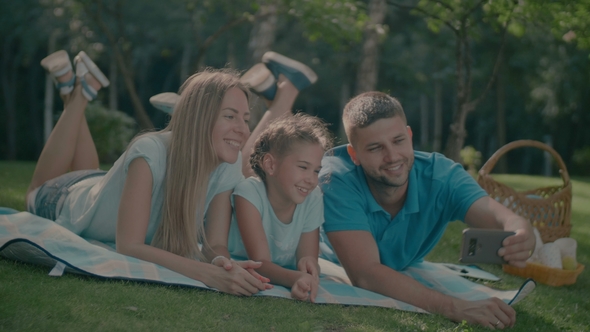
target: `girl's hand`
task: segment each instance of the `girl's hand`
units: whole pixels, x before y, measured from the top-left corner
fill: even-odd
[[[319,279],[314,277],[310,274],[304,273],[294,284],[291,289],[291,294],[292,298],[299,300],[305,301],[309,299],[311,302],[315,302],[319,284]]]
[[[297,265],[297,270],[311,275],[317,279],[319,279],[320,268],[317,259],[313,259],[312,257],[304,257],[299,260],[299,261]]]

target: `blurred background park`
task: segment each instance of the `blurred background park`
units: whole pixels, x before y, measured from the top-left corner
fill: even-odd
[[[13,0],[0,2],[0,81],[0,160],[36,160],[63,104],[39,62],[49,53],[62,49],[67,50],[72,58],[82,49],[89,54],[111,80],[111,86],[102,91],[86,113],[103,162],[112,162],[126,146],[132,136],[142,130],[165,127],[169,117],[149,104],[149,97],[160,92],[176,91],[188,76],[203,67],[232,67],[243,72],[259,61],[264,52],[273,50],[309,65],[319,76],[318,82],[302,92],[294,108],[318,116],[329,123],[338,143],[346,142],[340,126],[340,115],[344,104],[356,94],[371,90],[384,91],[399,99],[406,111],[416,149],[441,152],[453,159],[476,167],[504,144],[519,139],[532,139],[550,143],[562,157],[572,175],[590,175],[590,1],[498,0],[275,0],[157,0]],[[549,174],[542,152],[527,150],[513,152],[496,166],[496,171],[528,174]],[[263,110],[262,102],[256,98],[251,101],[255,119]]]

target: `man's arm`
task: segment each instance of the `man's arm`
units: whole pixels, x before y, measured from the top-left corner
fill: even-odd
[[[529,221],[517,215],[507,208],[490,197],[486,196],[481,198],[474,202],[468,210],[465,217],[465,221],[470,227],[479,228],[493,228],[502,229],[506,231],[513,231],[517,234],[507,237],[503,242],[503,247],[497,253],[512,265],[519,267],[526,267],[526,261],[530,256],[535,246],[535,237],[531,225]]]
[[[459,322],[465,320],[469,323],[494,328],[501,328],[513,326],[516,318],[514,309],[497,298],[478,301],[467,301],[448,296],[427,288],[412,278],[402,274],[380,263],[378,248],[372,235],[366,231],[336,231],[327,233],[330,241],[344,269],[354,285],[413,305],[434,313],[441,314],[454,321]]]

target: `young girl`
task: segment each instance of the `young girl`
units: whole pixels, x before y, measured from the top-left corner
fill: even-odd
[[[317,186],[322,157],[325,151],[332,146],[326,126],[318,118],[300,114],[282,118],[274,122],[263,132],[255,143],[254,150],[250,158],[250,164],[257,176],[248,178],[236,186],[233,195],[235,211],[230,231],[229,248],[232,255],[262,262],[262,266],[256,270],[266,276],[274,283],[291,288],[291,294],[294,299],[315,301],[319,280],[318,252],[319,248],[319,227],[324,222],[322,194]]]
[[[230,195],[235,185],[243,179],[240,148],[246,144],[249,134],[248,91],[235,73],[228,70],[206,70],[190,77],[183,85],[169,125],[161,131],[142,135],[133,140],[126,151],[108,172],[98,170],[98,157],[84,115],[87,102],[95,98],[99,89],[108,85],[108,79],[83,51],[75,59],[75,74],[66,51],[59,51],[44,59],[41,64],[53,77],[66,106],[40,155],[27,196],[28,211],[52,220],[78,234],[105,242],[115,242],[118,252],[163,266],[222,291],[239,295],[249,295],[270,287],[267,280],[252,269],[260,267],[259,261],[232,262],[227,259],[213,261],[215,257],[228,257],[227,240],[231,215]],[[273,118],[290,111],[291,96],[280,92],[259,125],[264,127]],[[199,240],[203,245],[203,251],[199,250]]]

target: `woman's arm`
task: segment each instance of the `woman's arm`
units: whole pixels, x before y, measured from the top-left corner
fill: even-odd
[[[136,158],[129,164],[128,175],[124,187],[119,208],[116,235],[116,246],[119,253],[154,263],[162,266],[191,278],[202,282],[221,291],[237,295],[251,295],[265,288],[261,282],[242,269],[232,269],[228,271],[220,267],[186,258],[146,244],[145,239],[149,221],[151,207],[152,181],[152,172],[144,158]]]
[[[308,273],[287,269],[272,262],[269,248],[264,228],[263,227],[260,214],[256,207],[244,198],[240,196],[234,196],[237,222],[248,257],[253,260],[262,262],[262,266],[256,270],[270,279],[272,283],[292,288],[300,278],[307,278]],[[292,292],[295,298],[303,300],[307,299],[307,294],[298,296]]]
[[[269,279],[262,276],[253,269],[260,268],[261,263],[252,261],[231,261],[228,246],[228,238],[231,220],[232,211],[230,197],[233,190],[229,190],[218,194],[213,198],[209,206],[206,217],[205,234],[207,240],[208,246],[203,245],[203,253],[211,263],[229,270],[231,270],[235,264],[238,270],[244,269],[255,278],[263,283],[264,289],[269,289],[273,287],[268,284]],[[212,260],[219,256],[225,257],[216,259],[214,263]]]
[[[218,194],[213,198],[209,206],[206,217],[205,234],[209,247],[203,245],[203,253],[210,261],[215,257],[220,255],[228,258],[230,257],[228,249],[228,237],[230,226],[232,212],[230,198],[232,191],[229,190]]]

